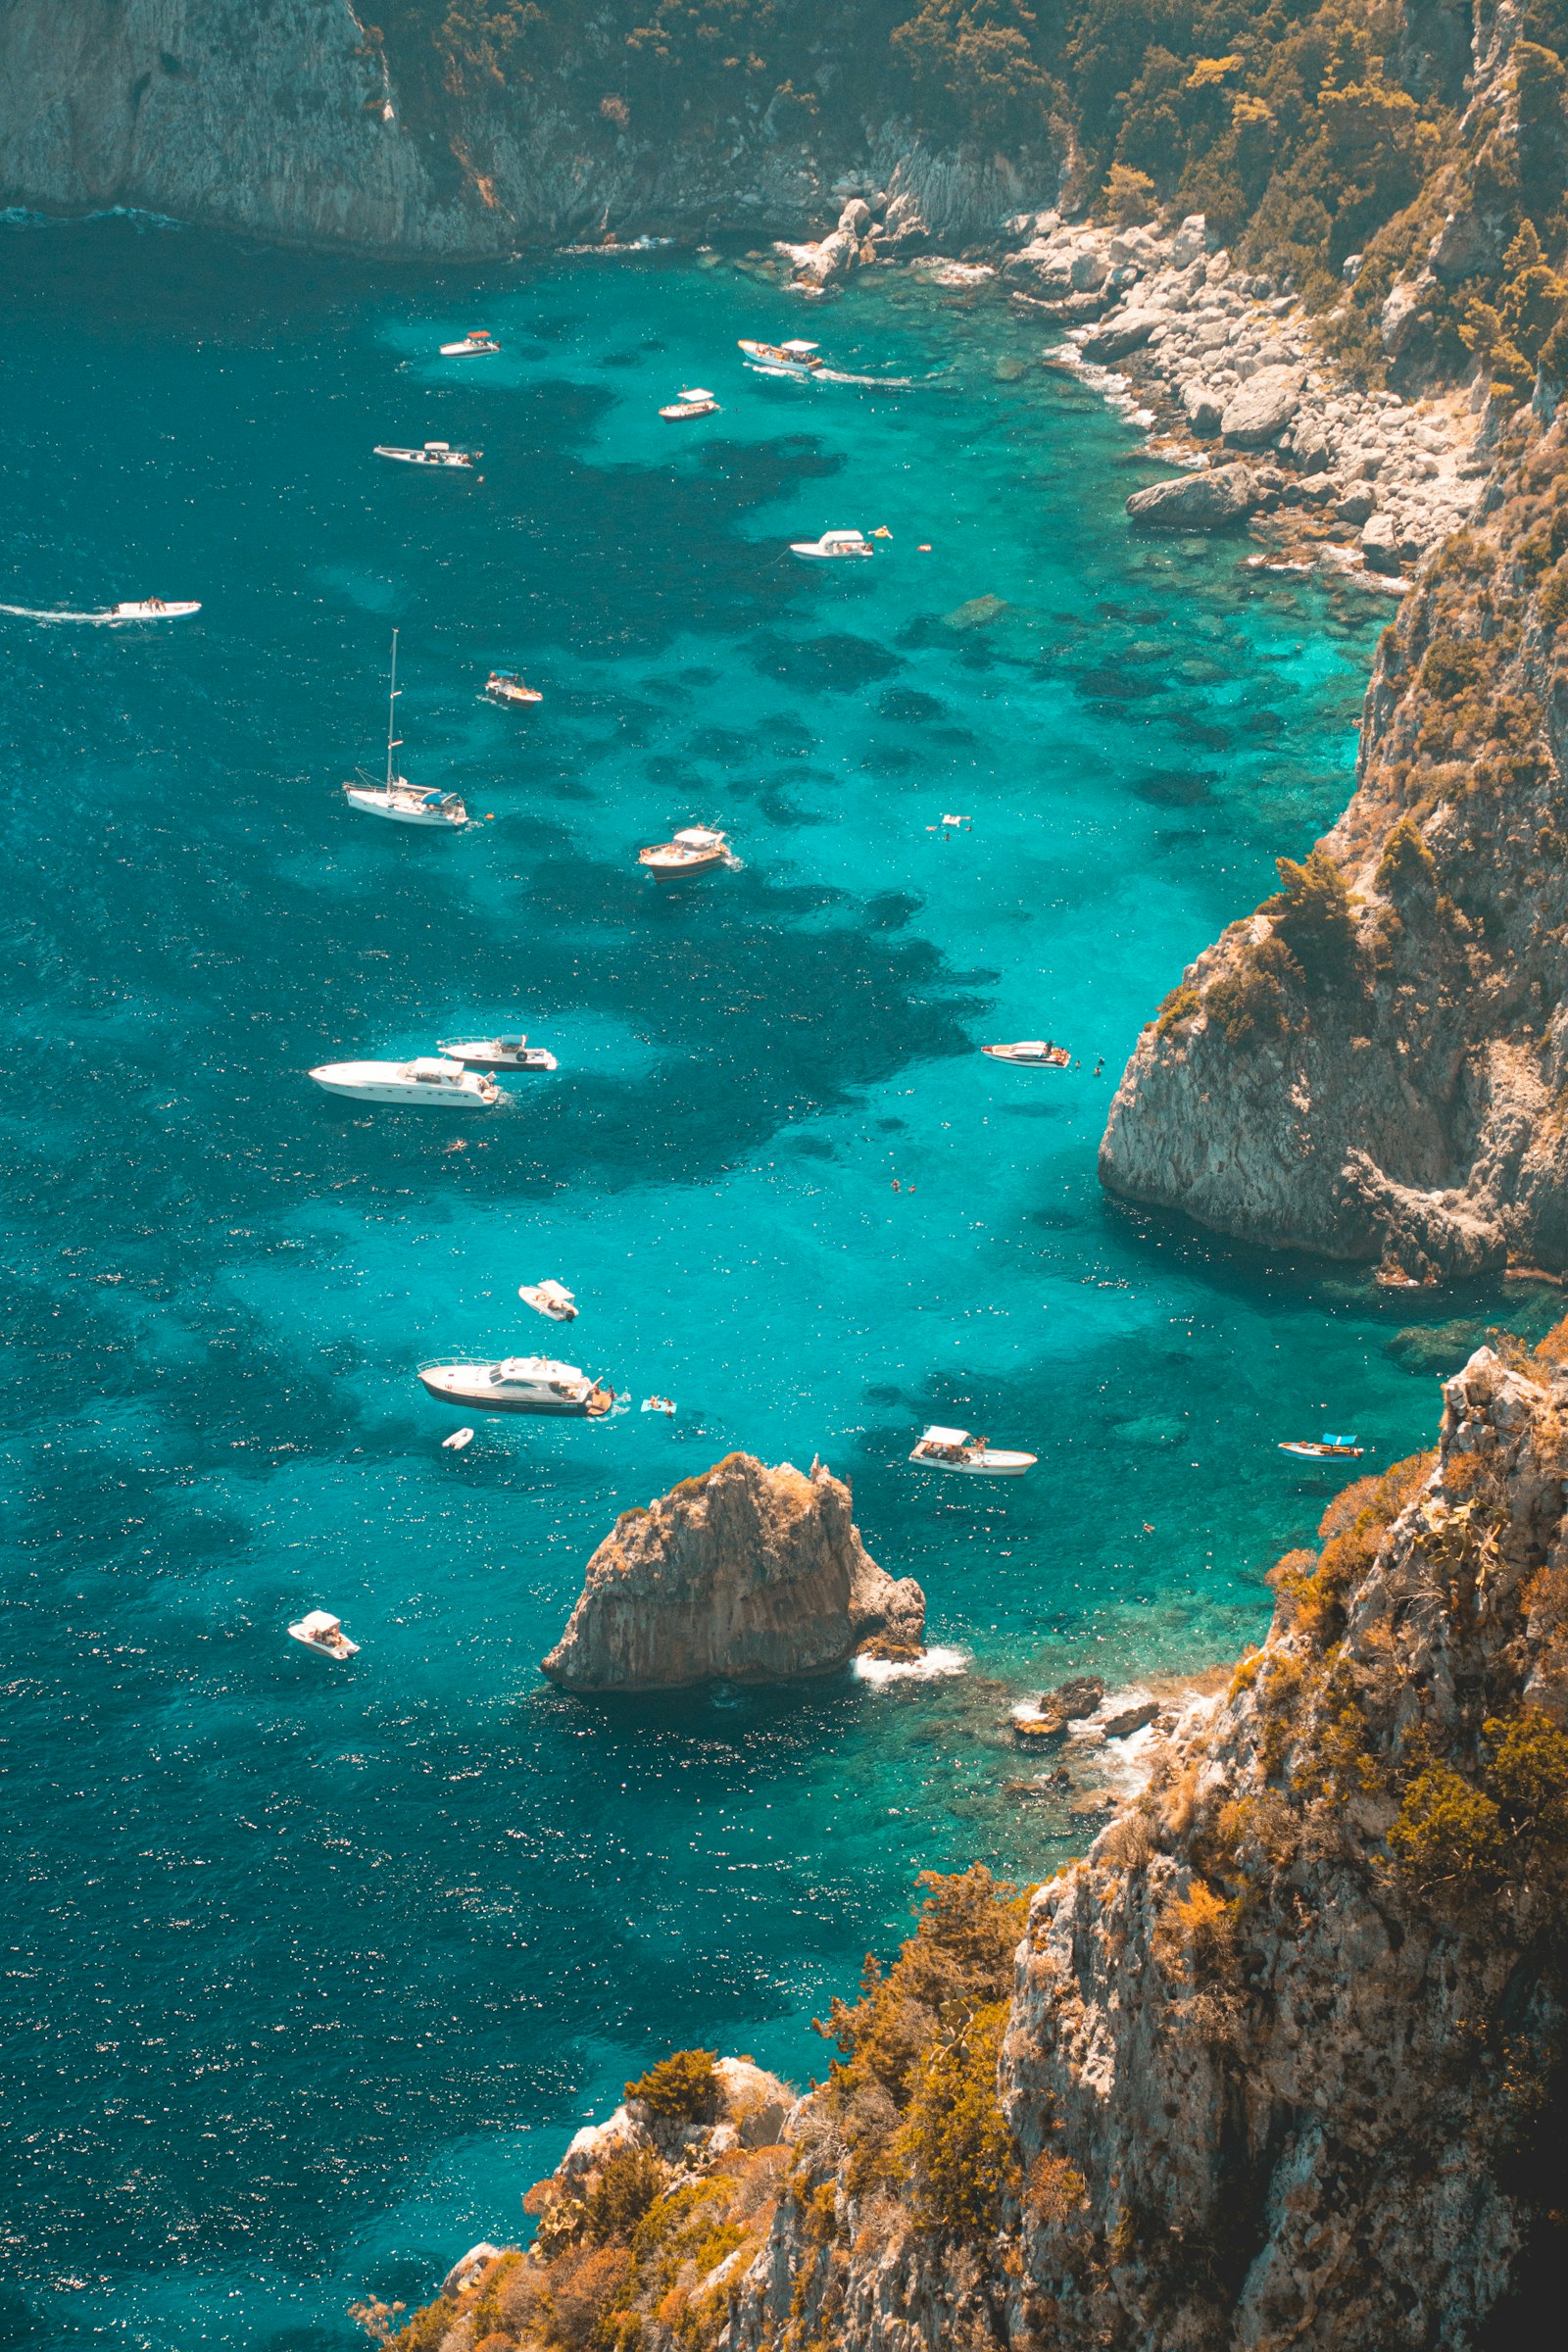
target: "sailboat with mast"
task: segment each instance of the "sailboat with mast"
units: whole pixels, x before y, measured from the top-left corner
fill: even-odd
[[[469,822],[464,802],[457,794],[416,787],[396,771],[395,755],[403,740],[396,736],[396,704],[402,690],[397,686],[397,657],[399,633],[395,628],[392,638],[385,783],[376,784],[364,777],[341,788],[350,807],[402,824],[459,830]]]

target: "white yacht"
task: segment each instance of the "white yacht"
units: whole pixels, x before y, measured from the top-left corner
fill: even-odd
[[[440,356],[447,357],[485,356],[498,354],[501,347],[489,329],[470,330],[463,339],[440,346]]]
[[[308,1073],[315,1082],[330,1093],[368,1102],[414,1104],[459,1110],[484,1109],[506,1099],[491,1077],[462,1068],[442,1057],[421,1057],[403,1062],[366,1060],[319,1065]]]
[[[661,407],[658,414],[664,420],[683,420],[720,413],[720,405],[708,388],[695,387],[681,390],[674,402]]]
[[[659,881],[674,881],[711,870],[719,865],[735,863],[723,833],[710,828],[690,827],[676,831],[669,842],[646,847],[639,852],[639,864]]]
[[[339,1618],[318,1609],[307,1613],[303,1618],[288,1627],[289,1636],[306,1646],[339,1660],[344,1660],[359,1653],[360,1645],[344,1636]]]
[[[518,1293],[519,1299],[549,1319],[564,1322],[576,1319],[579,1310],[572,1293],[553,1277],[532,1285],[520,1286]]]
[[[395,753],[403,741],[395,736],[396,703],[402,691],[396,685],[398,631],[394,629],[392,639],[385,779],[379,785],[365,778],[341,787],[350,807],[395,822],[451,831],[465,827],[469,822],[465,804],[456,793],[416,787],[395,770]]]
[[[914,1463],[937,1469],[976,1475],[1006,1477],[1019,1477],[1036,1464],[1038,1457],[1032,1453],[992,1448],[984,1440],[975,1441],[967,1431],[934,1425],[926,1428],[908,1458]]]
[[[522,1356],[492,1362],[438,1362],[419,1367],[418,1378],[429,1395],[444,1403],[483,1412],[530,1413],[563,1417],[602,1417],[610,1412],[615,1401],[613,1390],[589,1378],[577,1367],[540,1356]]]
[[[1048,1040],[1035,1040],[983,1046],[981,1050],[986,1056],[1017,1066],[1061,1069],[1071,1067],[1070,1051]]]
[[[826,531],[814,542],[790,543],[790,553],[803,560],[827,561],[873,557],[875,551],[863,533],[858,530],[840,529]]]
[[[418,448],[390,445],[375,445],[374,454],[389,461],[416,466],[450,469],[470,469],[483,454],[482,450],[460,450],[443,441],[430,441]]]
[[[479,1039],[441,1041],[438,1052],[468,1069],[553,1072],[560,1066],[557,1057],[545,1049],[529,1046],[524,1035]]]
[[[823,366],[818,344],[801,339],[791,339],[777,345],[751,339],[739,339],[738,346],[750,365],[762,371],[791,376],[808,381]]]

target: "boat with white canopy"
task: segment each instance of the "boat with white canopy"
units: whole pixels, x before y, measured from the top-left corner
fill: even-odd
[[[462,1361],[433,1362],[418,1369],[418,1378],[428,1394],[439,1401],[482,1412],[527,1413],[563,1417],[600,1418],[612,1411],[615,1398],[613,1390],[586,1376],[579,1368],[542,1356],[522,1356],[493,1362]]]
[[[646,847],[639,852],[639,864],[660,882],[672,882],[713,870],[718,866],[736,864],[723,833],[714,829],[693,826],[676,831],[669,842]]]
[[[560,1066],[557,1057],[545,1049],[529,1046],[525,1036],[516,1035],[484,1039],[441,1041],[438,1050],[444,1055],[468,1069],[527,1072],[553,1072]]]
[[[777,345],[757,340],[740,338],[737,345],[750,365],[762,371],[808,380],[822,368],[823,363],[818,344],[795,337]]]
[[[1034,1466],[1039,1458],[1033,1453],[992,1448],[984,1438],[976,1440],[967,1431],[936,1425],[926,1428],[909,1456],[911,1462],[936,1469],[982,1476],[1018,1477]]]
[[[675,401],[662,407],[659,412],[661,417],[667,420],[683,420],[719,413],[720,406],[710,389],[695,387],[681,390]]]
[[[537,1312],[552,1320],[566,1322],[576,1319],[579,1311],[573,1294],[557,1280],[551,1278],[532,1285],[520,1286],[518,1298]]]
[[[836,529],[823,532],[817,540],[811,542],[790,543],[790,554],[803,560],[821,561],[849,560],[872,557],[875,552],[869,540],[858,529]]]
[[[430,441],[419,447],[391,445],[375,445],[373,454],[388,461],[419,467],[442,469],[470,469],[483,455],[482,450],[466,450],[456,448],[444,441]]]
[[[291,1638],[318,1652],[341,1661],[358,1654],[361,1646],[344,1635],[339,1617],[318,1608],[309,1612],[300,1620],[290,1625],[287,1630]]]

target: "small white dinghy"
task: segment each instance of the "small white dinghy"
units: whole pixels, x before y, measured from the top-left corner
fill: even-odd
[[[364,778],[341,787],[351,808],[400,823],[451,831],[464,828],[469,822],[464,802],[456,793],[418,787],[395,771],[395,753],[403,744],[395,734],[395,705],[402,692],[396,685],[399,630],[394,629],[392,638],[385,779],[379,784]]]
[[[443,469],[470,469],[483,454],[482,450],[462,450],[442,441],[430,441],[417,448],[376,444],[373,454],[388,461],[416,466]]]
[[[472,1441],[475,1433],[471,1428],[463,1427],[451,1434],[441,1442],[443,1449],[458,1451],[465,1450]]]
[[[548,1279],[537,1284],[521,1286],[518,1292],[519,1298],[540,1314],[560,1322],[575,1320],[579,1311],[573,1294],[557,1280]]]
[[[500,353],[500,346],[493,334],[488,329],[475,329],[460,340],[440,346],[440,357],[487,356]]]
[[[868,539],[858,530],[840,529],[825,532],[814,542],[790,543],[790,551],[796,558],[814,561],[829,561],[872,557],[875,551]]]
[[[615,1401],[614,1391],[585,1375],[579,1368],[553,1359],[533,1356],[504,1359],[498,1362],[439,1362],[420,1366],[417,1376],[428,1394],[442,1403],[462,1405],[484,1412],[513,1412],[564,1417],[599,1418],[611,1413]]]
[[[682,420],[720,413],[720,405],[710,390],[699,387],[681,390],[675,401],[661,408],[658,415],[667,420]]]
[[[723,833],[710,828],[689,827],[676,831],[669,842],[646,847],[639,852],[639,864],[660,882],[672,882],[713,870],[720,865],[737,865]]]
[[[507,1099],[489,1076],[463,1069],[445,1058],[422,1057],[403,1062],[366,1060],[320,1065],[309,1071],[311,1079],[329,1093],[368,1102],[416,1105],[460,1110],[487,1108]]]
[[[545,1049],[529,1046],[524,1035],[484,1039],[441,1041],[438,1050],[444,1055],[469,1069],[532,1072],[553,1072],[560,1066],[557,1057]]]
[[[983,1046],[981,1050],[986,1056],[1017,1066],[1040,1068],[1064,1069],[1071,1066],[1071,1051],[1047,1040],[1035,1040]]]
[[[1004,1477],[1019,1477],[1036,1464],[1038,1457],[1032,1453],[992,1448],[984,1440],[975,1441],[967,1431],[934,1425],[926,1429],[908,1457],[911,1462],[932,1468],[974,1475]]]
[[[341,1661],[360,1653],[360,1645],[344,1636],[339,1617],[318,1609],[307,1613],[303,1618],[287,1627],[288,1635],[308,1647]]]

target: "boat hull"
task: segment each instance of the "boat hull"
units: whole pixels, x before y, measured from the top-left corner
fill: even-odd
[[[984,1055],[1011,1067],[1039,1070],[1064,1070],[1070,1066],[1070,1055],[1058,1059],[1038,1055],[1020,1055],[1004,1047],[986,1046],[981,1049]]]
[[[315,1653],[341,1662],[359,1653],[361,1645],[344,1637],[334,1643],[323,1642],[305,1631],[299,1626],[291,1626],[287,1629],[290,1637]]]
[[[475,1071],[522,1074],[547,1074],[560,1068],[557,1057],[543,1050],[530,1054],[526,1059],[513,1059],[481,1054],[455,1053],[442,1048],[443,1054],[457,1066]]]
[[[987,1477],[1020,1477],[1035,1465],[1038,1458],[1032,1454],[998,1451],[974,1461],[956,1461],[934,1458],[916,1449],[909,1456],[910,1462],[934,1471]]]
[[[464,828],[468,821],[466,812],[460,816],[433,810],[425,811],[390,805],[382,796],[346,787],[345,798],[350,807],[389,821],[422,829],[432,829],[455,832]]]
[[[558,1418],[599,1418],[610,1409],[608,1404],[596,1406],[591,1399],[575,1400],[506,1396],[495,1390],[446,1383],[439,1374],[420,1372],[418,1377],[427,1394],[440,1402],[483,1413],[507,1413]]]
[[[502,1098],[499,1093],[490,1101],[474,1091],[434,1085],[342,1078],[313,1070],[310,1074],[314,1082],[325,1092],[345,1100],[381,1104],[463,1112],[486,1110]]]

